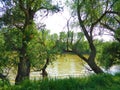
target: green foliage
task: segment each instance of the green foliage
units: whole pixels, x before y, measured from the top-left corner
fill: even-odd
[[[113,8],[115,11],[119,11],[120,9],[120,1],[118,0],[112,0],[114,4]]]
[[[76,32],[76,33],[72,31],[68,31],[70,32],[65,33],[67,32],[60,32],[59,39],[56,44],[56,45],[59,49],[61,52],[68,51],[66,50],[71,51],[76,48],[80,50],[82,52],[88,52],[83,50],[87,50],[88,49],[88,45],[86,41],[84,39],[84,34],[81,32]]]
[[[60,52],[64,52],[66,50],[67,46],[67,36],[66,32],[60,32],[59,38],[56,43],[56,45],[58,49]]]
[[[18,53],[14,50],[17,50],[15,49],[21,47],[19,40],[19,34],[14,36],[15,33],[17,33],[15,29],[15,32],[13,28],[13,33],[12,30],[8,32],[5,28],[5,30],[1,30],[0,35],[0,73],[6,73],[4,74],[8,73],[8,72],[12,67],[16,67],[16,66],[18,63]]]
[[[120,28],[118,28],[115,32],[115,38],[118,39],[116,38],[120,39]]]
[[[18,65],[18,80],[17,78],[16,81],[17,83],[17,79],[19,83],[22,79],[29,77],[29,74],[24,74],[30,72],[26,72],[30,70],[31,66],[39,68],[47,58],[53,59],[54,55],[53,48],[54,44],[50,39],[42,38],[38,35],[40,35],[36,28],[34,23],[33,22],[35,13],[40,10],[52,11],[59,11],[58,6],[52,5],[52,0],[12,0],[1,0],[0,3],[1,4],[2,4],[4,10],[4,14],[0,17],[0,23],[4,23],[2,24],[5,28],[6,27],[3,33],[4,33],[3,37],[4,35],[3,42],[1,39],[2,44],[4,44],[5,46],[5,50],[4,54],[1,54],[0,65],[0,67],[4,67],[3,70],[5,69],[5,66],[10,66],[12,69],[12,67],[16,65]],[[28,62],[21,62],[23,61],[27,60],[26,61]],[[1,50],[0,50],[1,53],[3,51]],[[7,63],[10,61],[11,63]],[[42,12],[45,13],[47,12]],[[4,45],[0,45],[2,46]],[[4,49],[3,47],[2,49]],[[11,62],[12,60],[13,62]],[[29,62],[29,66],[28,64]],[[13,66],[11,66],[12,64]],[[3,62],[5,63],[2,63]],[[14,64],[15,62],[15,65]]]
[[[55,44],[56,40],[53,40],[53,35],[52,38],[48,30],[41,30],[39,33],[38,31],[36,35],[34,35],[34,38],[28,43],[27,54],[29,56],[31,63],[32,67],[40,70],[44,65],[47,58],[49,58],[50,61],[48,62],[51,62],[56,59],[56,54],[59,52],[55,49],[57,48],[54,48],[56,43]]]
[[[99,64],[105,67],[105,68],[109,68],[111,66],[115,64],[120,64],[120,46],[119,48],[120,44],[120,43],[116,42],[110,42],[112,43],[108,42],[104,42],[106,43],[102,43],[101,46],[98,47],[102,49],[99,49],[100,51],[97,58],[97,61],[101,63]]]
[[[31,40],[28,44],[27,50],[27,54],[30,60],[32,66],[37,67],[35,68],[40,68],[43,66],[40,66],[44,64],[44,62],[45,58],[46,60],[46,55],[45,48],[41,43],[40,44],[38,40],[39,40],[36,36],[35,39]]]
[[[78,52],[84,55],[85,54],[89,54],[90,52],[88,43],[85,41],[77,41],[73,46],[73,50],[80,51]]]
[[[36,26],[34,22],[31,23],[33,24],[28,25],[22,33],[23,37],[22,35],[22,41],[23,39],[25,43],[25,41],[28,42],[33,39],[34,39],[34,38],[38,33]]]
[[[10,84],[9,80],[5,79],[7,80],[1,80],[0,78],[0,90],[2,86],[3,87],[5,87],[3,88],[10,86]]]
[[[81,54],[89,54],[90,53],[89,46],[87,42],[88,41],[85,41],[83,32],[78,32],[77,35],[77,39],[75,43],[73,44],[73,48],[71,49],[79,51]]]
[[[79,0],[80,14],[83,20],[83,24],[88,27],[91,27],[89,26],[93,24],[92,23],[96,22],[98,19],[103,13],[103,6],[106,2],[105,1],[97,0],[91,0],[93,1],[87,0]],[[72,4],[70,8],[71,8],[73,13],[76,13],[77,11],[78,0],[74,1],[74,3],[68,2]]]
[[[120,86],[119,79],[120,81],[120,74],[118,74],[114,76],[107,74],[103,74],[99,75],[92,75],[87,77],[81,78],[73,78],[57,79],[46,79],[35,81],[37,80],[29,81],[27,80],[22,83],[20,84],[22,85],[19,85],[7,87],[4,88],[5,90],[9,88],[11,90],[27,90],[25,89],[30,90],[38,90],[36,89],[43,90],[119,90]]]
[[[67,34],[64,32],[60,32],[60,41],[62,42],[66,42],[67,38],[66,40],[67,37]]]
[[[13,0],[1,0],[0,2],[2,2],[0,3],[4,5],[2,6],[6,5],[6,8],[3,8],[6,10],[5,13],[1,19],[4,23],[4,25],[15,26],[19,27],[19,28],[23,27],[23,26],[25,22],[24,20],[26,19],[26,12],[25,10],[29,9],[30,11],[30,13],[28,14],[34,15],[31,17],[27,16],[27,18],[32,19],[33,19],[33,17],[36,12],[43,9],[46,10],[50,11],[49,12],[53,11],[51,12],[58,12],[59,10],[59,9],[58,5],[52,5],[52,0],[34,0],[36,1],[28,0],[23,0],[19,1]]]
[[[9,51],[16,51],[18,49],[22,47],[22,32],[19,30],[15,28],[3,28],[2,31],[3,35],[4,33],[4,38],[6,49]]]

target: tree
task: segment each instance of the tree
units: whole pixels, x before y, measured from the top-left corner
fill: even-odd
[[[5,80],[7,77],[8,72],[7,73],[4,71],[8,71],[8,61],[7,62],[8,58],[6,55],[8,53],[6,53],[4,44],[5,42],[4,41],[4,37],[2,33],[0,31],[0,79]],[[7,75],[2,74],[5,73]]]
[[[103,73],[103,71],[96,65],[95,60],[96,55],[97,51],[96,53],[96,48],[94,42],[94,36],[96,32],[98,36],[101,32],[105,32],[106,31],[105,27],[106,28],[114,32],[114,33],[117,32],[115,35],[118,41],[119,41],[119,34],[118,36],[119,28],[119,16],[120,14],[118,10],[119,6],[118,4],[120,3],[119,0],[108,0],[104,1],[98,0],[85,0],[87,1],[83,0],[77,0],[73,2],[72,8],[74,13],[71,13],[75,15],[77,14],[80,28],[81,28],[81,30],[84,34],[88,42],[90,50],[89,57],[87,58],[82,55],[80,51],[76,48],[76,50],[74,49],[75,51],[74,52],[78,54],[83,60],[87,62],[87,63],[92,69],[95,73]],[[101,29],[101,25],[103,26],[102,31]]]
[[[102,42],[99,47],[101,50],[98,51],[100,51],[97,56],[97,60],[101,66],[102,66],[107,69],[111,67],[111,66],[116,64],[120,64],[120,46],[119,48],[120,44],[120,43],[116,42]]]
[[[56,55],[58,51],[56,49],[56,40],[53,40],[53,36],[55,35],[50,35],[50,32],[48,30],[44,29],[40,30],[33,40],[32,39],[30,43],[29,41],[29,45],[27,49],[27,52],[31,62],[31,66],[34,71],[42,71],[42,75],[43,77],[47,77],[48,74],[47,73],[46,69],[47,67],[50,63],[51,62],[56,59]]]
[[[51,4],[51,0],[35,0],[37,1],[31,0],[3,0],[5,1],[1,1],[3,5],[5,5],[7,7],[5,13],[2,18],[1,21],[2,23],[3,21],[5,26],[6,25],[8,27],[17,28],[17,30],[19,30],[22,36],[21,41],[21,47],[17,48],[16,47],[16,51],[19,53],[19,57],[18,70],[17,75],[15,80],[16,84],[27,78],[29,78],[30,70],[31,65],[29,56],[27,54],[27,48],[29,43],[32,39],[32,37],[34,37],[36,33],[35,25],[33,19],[36,12],[43,9],[48,11],[50,10],[55,11],[59,11],[59,9],[55,6]]]
[[[74,52],[88,64],[95,73],[100,74],[98,73],[102,73],[104,72],[100,69],[101,68],[97,66],[95,62],[96,52],[97,54],[96,49],[96,48],[94,44],[94,32],[100,32],[96,29],[95,28],[99,26],[99,22],[102,20],[106,13],[106,12],[103,11],[103,9],[102,4],[106,2],[99,0],[100,1],[96,0],[91,0],[93,1],[88,0],[84,1],[86,0],[77,0],[75,1],[74,2],[74,6],[72,7],[74,11],[77,15],[79,23],[79,25],[81,30],[84,34],[84,36],[85,36],[89,46],[90,52],[88,58],[87,58],[79,51],[80,50],[76,48],[75,50],[74,48]]]
[[[119,64],[119,53],[120,55],[119,51],[120,35],[120,11],[119,13],[120,5],[119,7],[120,1],[118,0],[107,0],[105,4],[105,10],[104,8],[105,15],[100,22],[99,22],[102,28],[103,28],[102,30],[103,32],[107,30],[106,29],[110,32],[113,37],[114,35],[114,37],[117,41],[118,42],[114,41],[109,43],[110,42],[103,43],[103,45],[101,45],[102,49],[100,54],[99,52],[98,58],[97,58],[100,63],[100,65],[104,66],[107,69],[113,65],[115,64]]]
[[[63,53],[66,52],[71,52],[72,51],[72,47],[74,43],[75,34],[74,36],[75,33],[72,31],[68,30],[67,32],[60,32],[59,39],[58,41],[59,45],[58,44],[59,50],[60,48]]]
[[[19,39],[20,38],[19,34],[15,35],[12,35],[18,32],[17,31],[16,29],[12,30],[5,28],[3,29],[1,29],[0,32],[0,78],[4,81],[6,81],[7,80],[8,82],[8,77],[11,71],[12,72],[13,70],[11,69],[15,68],[16,68],[16,67],[18,63],[18,54],[15,50],[16,47],[19,47],[20,44]],[[15,69],[14,72],[13,73],[17,72],[16,71]],[[17,35],[18,37],[18,38],[16,37]],[[14,45],[14,49],[13,47]],[[12,43],[9,43],[10,42]]]
[[[65,52],[67,48],[67,42],[66,44],[67,40],[67,36],[66,32],[60,32],[59,39],[58,43],[60,43],[58,45],[59,49],[63,52]]]
[[[120,21],[120,11],[119,13],[120,6],[119,8],[120,1],[118,0],[110,0],[106,2],[106,9],[105,10],[106,14],[102,20],[100,22],[101,26],[106,29],[112,32],[114,37],[115,37],[116,40],[120,42],[119,32],[120,30],[119,31],[120,27],[119,29]]]
[[[80,51],[82,53],[80,54],[86,55],[90,54],[89,46],[87,42],[84,38],[84,34],[82,32],[78,32],[77,34],[77,38],[72,47],[72,50],[75,51]]]

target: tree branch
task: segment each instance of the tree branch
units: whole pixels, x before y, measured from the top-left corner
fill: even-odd
[[[120,20],[118,20],[118,19],[114,17],[114,18],[120,25]]]
[[[91,29],[97,24],[97,23],[101,21],[106,14],[108,12],[105,11],[93,24],[92,22]],[[92,32],[92,31],[91,30],[91,32]]]
[[[79,0],[78,0],[77,11],[79,23],[85,35],[89,42],[90,37],[84,25],[80,15],[80,9]]]
[[[104,11],[107,13],[111,14],[115,14],[119,16],[120,16],[120,12],[114,11]]]
[[[102,23],[100,23],[101,25],[107,29],[108,29],[113,32],[115,32],[115,30],[113,28],[106,24]]]

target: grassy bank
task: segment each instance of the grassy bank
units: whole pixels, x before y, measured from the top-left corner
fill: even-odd
[[[5,86],[0,88],[3,90],[120,90],[120,74],[117,74],[113,76],[111,75],[104,74],[102,75],[93,75],[88,77],[80,78],[70,78],[66,79],[68,78],[64,79],[47,79],[36,81],[37,80],[31,81],[27,80],[22,83],[20,84],[22,85],[17,85],[9,86],[5,85]]]

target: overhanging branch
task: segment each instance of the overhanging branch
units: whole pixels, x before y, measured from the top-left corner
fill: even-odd
[[[101,22],[100,24],[107,29],[108,29],[113,32],[115,32],[115,30],[113,28],[108,25]]]

